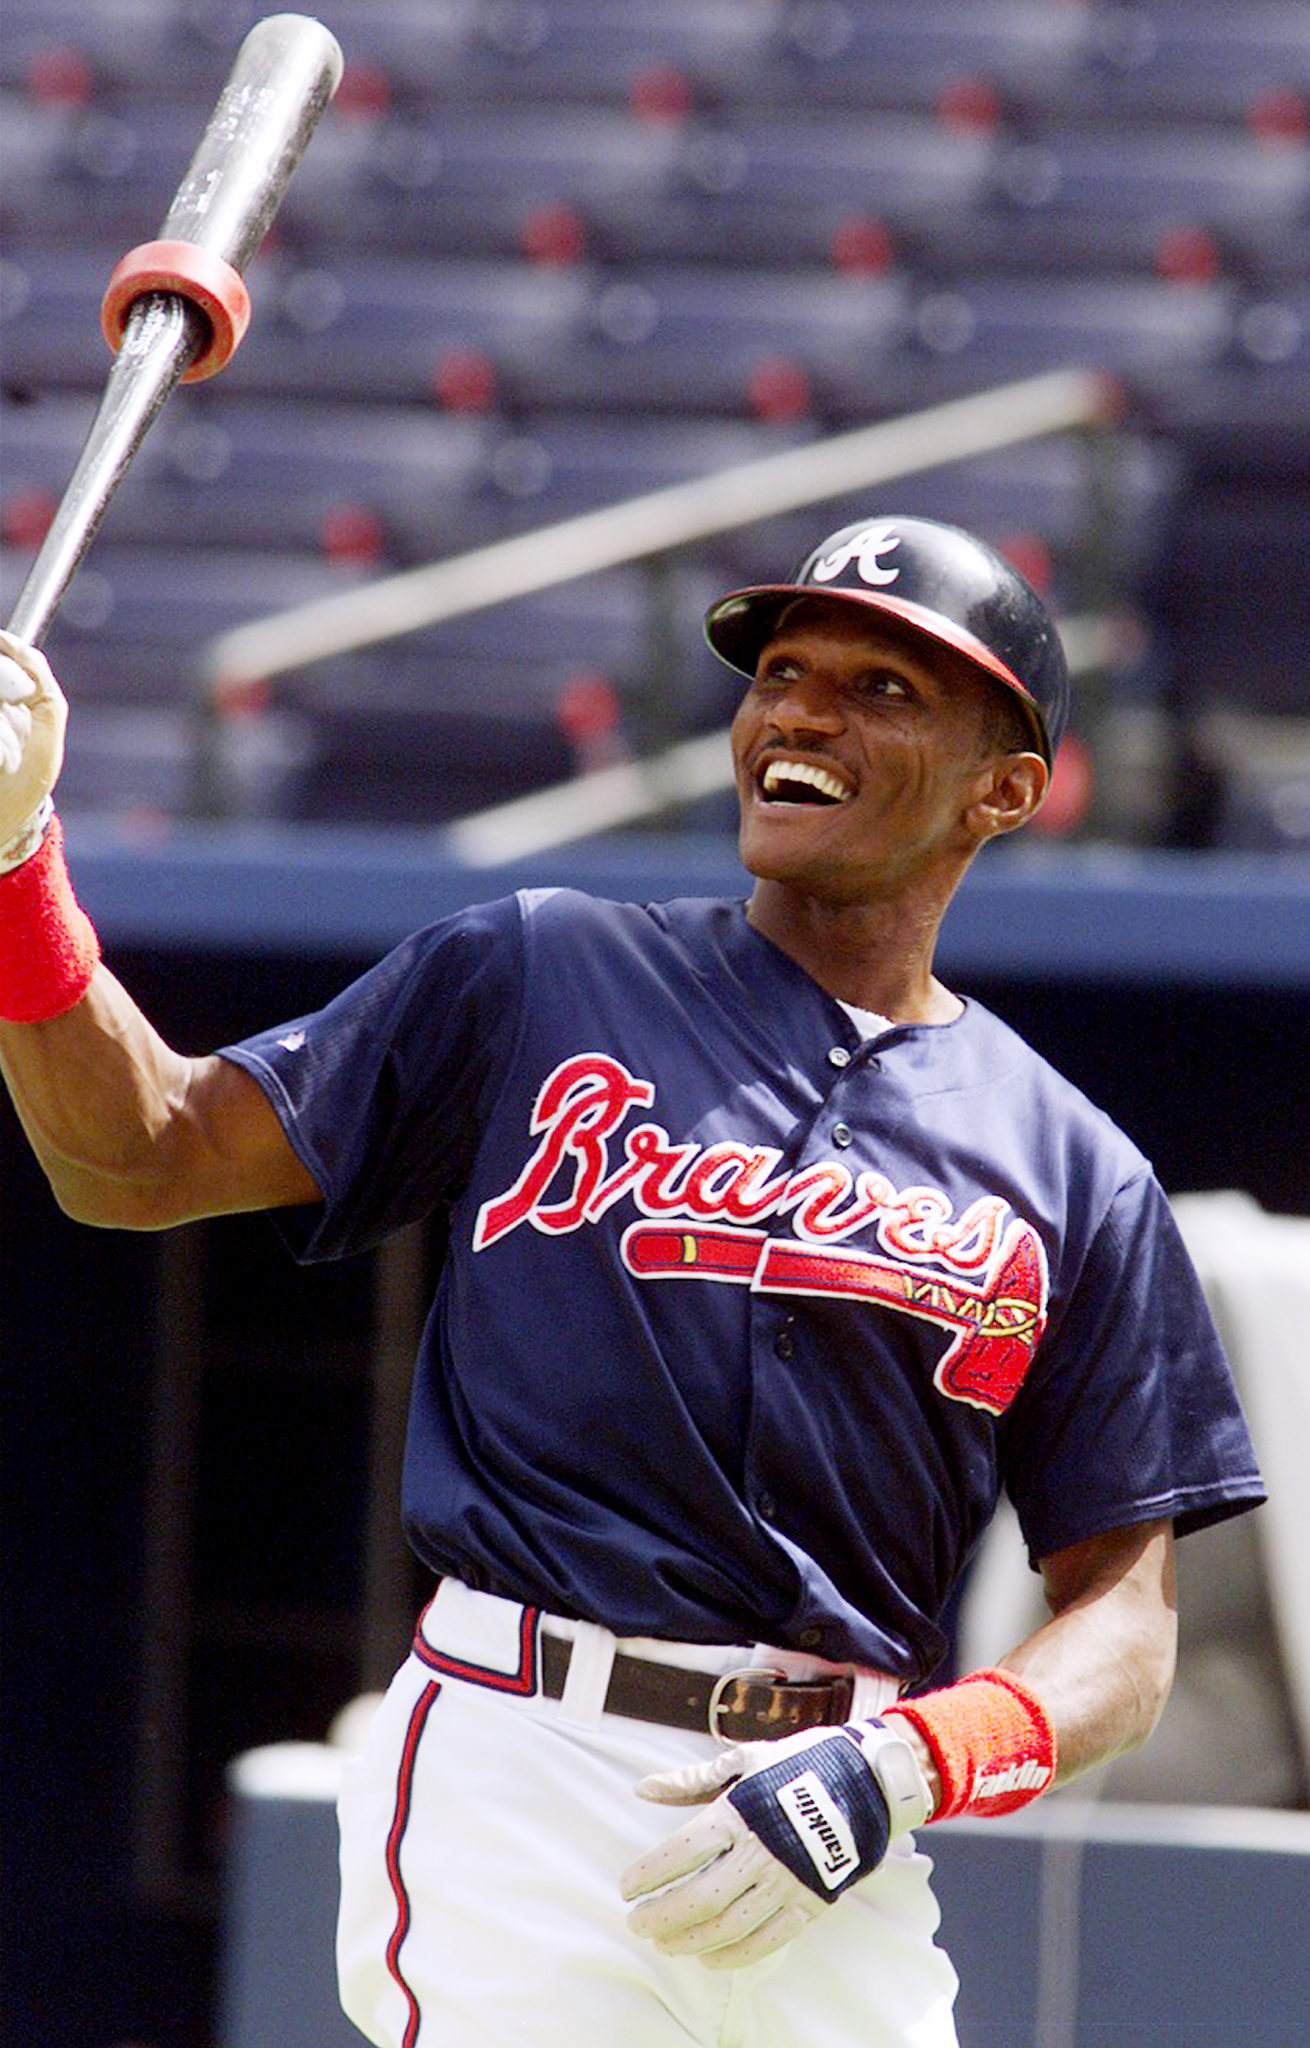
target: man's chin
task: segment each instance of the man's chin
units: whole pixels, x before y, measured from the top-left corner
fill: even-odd
[[[761,841],[760,835],[753,835],[748,830],[741,833],[738,844],[739,858],[748,872],[756,881],[770,884],[818,899],[842,900],[848,893],[840,876],[834,873],[831,862],[822,860],[813,853]]]

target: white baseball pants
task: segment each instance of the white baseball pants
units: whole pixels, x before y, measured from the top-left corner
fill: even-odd
[[[345,2012],[378,2048],[946,2048],[955,2048],[955,1970],[934,1941],[939,1918],[927,1859],[902,1837],[878,1871],[847,1893],[779,1955],[740,1972],[710,1972],[694,1958],[667,1958],[628,1931],[617,1879],[629,1861],[685,1820],[686,1814],[637,1799],[632,1786],[647,1771],[677,1768],[714,1750],[712,1736],[626,1720],[601,1709],[616,1640],[591,1624],[545,1623],[575,1637],[565,1696],[557,1702],[518,1689],[525,1672],[524,1609],[445,1581],[423,1621],[421,1635],[374,1717],[363,1752],[347,1760],[340,1801],[342,1893],[338,1937],[339,1980]],[[782,1661],[796,1678],[833,1668],[786,1653],[625,1642],[626,1651],[712,1670]],[[895,1695],[892,1682],[866,1674],[853,1712],[868,1715]]]

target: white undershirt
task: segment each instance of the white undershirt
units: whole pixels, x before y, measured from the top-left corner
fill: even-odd
[[[892,1020],[878,1013],[857,1006],[838,998],[840,1005],[854,1024],[863,1039],[875,1038],[894,1028]]]

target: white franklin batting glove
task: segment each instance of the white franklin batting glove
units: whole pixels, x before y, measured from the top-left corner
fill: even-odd
[[[890,1841],[929,1818],[933,1799],[909,1742],[872,1719],[843,1728],[736,1746],[701,1764],[640,1780],[636,1790],[644,1798],[675,1805],[711,1802],[695,1819],[631,1863],[620,1883],[625,1901],[639,1900],[627,1924],[666,1954],[696,1955],[710,1969],[735,1969],[762,1960],[787,1944],[841,1893],[880,1866]]]
[[[67,702],[44,656],[36,648],[0,630],[0,873],[7,872],[28,858],[38,848],[51,812],[51,795],[63,763]]]

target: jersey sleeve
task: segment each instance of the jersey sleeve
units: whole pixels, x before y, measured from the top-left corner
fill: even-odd
[[[323,1204],[275,1214],[274,1220],[301,1260],[330,1258],[365,1249],[390,1233],[449,1202],[459,1193],[490,1103],[502,1081],[519,1021],[522,987],[522,920],[516,897],[457,914],[412,936],[320,1010],[224,1048],[222,1056],[245,1068],[265,1091],[291,1143],[324,1194]]]
[[[1104,1217],[1039,1365],[1016,1402],[1003,1432],[1003,1471],[1033,1562],[1114,1527],[1171,1517],[1182,1534],[1262,1501],[1264,1488],[1230,1369],[1201,1288],[1163,1191],[1149,1172],[1119,1190]]]

